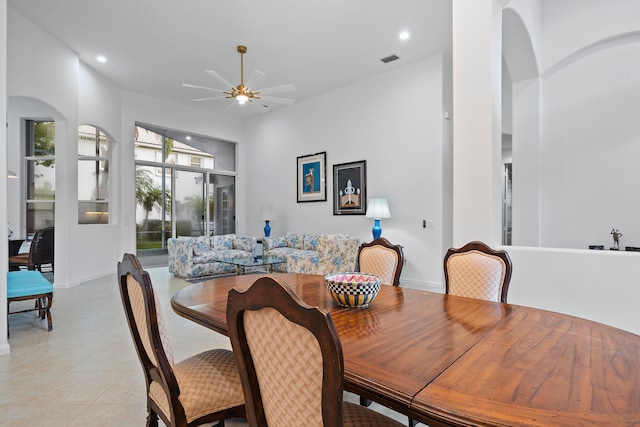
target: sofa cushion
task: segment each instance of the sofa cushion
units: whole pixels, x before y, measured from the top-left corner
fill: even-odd
[[[228,234],[226,235],[216,235],[210,237],[210,245],[211,249],[216,250],[220,250],[233,249],[233,243],[235,236],[234,234]]]
[[[201,237],[196,237],[192,239],[193,243],[193,254],[197,256],[202,255],[210,250],[210,246],[209,239],[207,236],[199,236]]]
[[[227,262],[240,261],[249,261],[253,258],[252,254],[242,250],[232,249],[227,250],[211,250],[199,256],[195,256],[193,259],[193,264],[204,264],[223,261]]]
[[[319,237],[318,235],[306,235],[304,236],[303,249],[306,250],[310,250],[314,251],[318,249]]]
[[[285,236],[286,246],[291,248],[302,249],[303,249],[304,241],[304,235],[292,233],[287,233]]]
[[[274,249],[275,248],[286,247],[286,241],[284,236],[277,236],[273,237],[265,237],[263,240],[263,249],[266,250]]]
[[[252,237],[236,237],[233,241],[233,249],[237,249],[253,253],[255,249],[256,243],[256,238]]]

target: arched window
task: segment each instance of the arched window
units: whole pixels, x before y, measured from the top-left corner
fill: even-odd
[[[78,130],[78,224],[109,224],[109,172],[110,146],[108,137],[100,129],[90,125],[80,125]]]

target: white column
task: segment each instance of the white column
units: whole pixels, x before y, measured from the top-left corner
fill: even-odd
[[[499,245],[501,241],[501,56],[502,8],[497,0],[453,0],[452,17],[453,44],[452,48],[453,68],[453,245],[459,246],[471,240],[481,240],[490,245]]]
[[[536,78],[516,83],[513,87],[513,163],[514,167],[513,182],[513,223],[512,246],[539,246],[541,239],[541,229],[540,152],[540,79]]]
[[[6,128],[7,106],[7,0],[0,0],[0,118],[2,118],[2,131],[0,131],[0,164],[0,193],[4,199],[0,204],[0,241],[4,242],[8,242],[7,213],[8,200],[7,199],[7,135]],[[6,335],[7,327],[7,310],[6,297],[7,293],[6,282],[6,275],[8,268],[8,244],[4,243],[0,248],[0,354],[4,354],[9,353],[10,349]]]

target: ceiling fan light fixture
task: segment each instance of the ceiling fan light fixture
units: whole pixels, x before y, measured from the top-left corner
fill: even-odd
[[[251,90],[244,84],[244,55],[247,51],[246,46],[238,45],[237,50],[240,55],[240,85],[234,86],[218,73],[212,70],[205,70],[205,72],[218,80],[231,90],[216,89],[207,87],[184,83],[181,85],[187,87],[212,91],[222,93],[218,96],[192,99],[195,101],[205,101],[225,98],[235,100],[240,106],[249,103],[253,107],[261,111],[266,111],[269,106],[252,101],[263,99],[266,102],[281,103],[279,104],[289,105],[293,104],[294,100],[269,96],[261,96],[261,93],[267,94],[279,92],[287,92],[296,90],[293,84],[286,85],[267,88],[259,90]],[[255,69],[253,73],[259,77],[266,75]]]

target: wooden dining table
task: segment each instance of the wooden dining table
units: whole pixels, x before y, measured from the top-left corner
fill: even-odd
[[[343,348],[345,389],[373,400],[431,426],[619,426],[640,425],[640,336],[592,321],[538,309],[384,285],[368,308],[347,308],[339,306],[327,291],[323,276],[298,274],[272,273],[272,277],[289,285],[302,300],[329,312],[338,333]],[[233,288],[246,290],[260,275],[253,274],[218,278],[190,285],[177,292],[172,299],[172,308],[178,314],[226,336],[226,305],[228,291]]]

